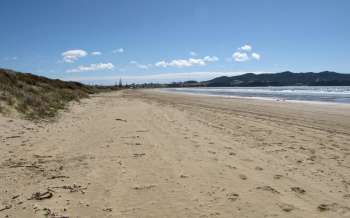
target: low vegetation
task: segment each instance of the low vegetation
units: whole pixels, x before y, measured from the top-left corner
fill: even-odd
[[[96,92],[97,88],[84,85],[77,82],[67,82],[59,80],[54,80],[39,76],[27,73],[21,73],[10,70],[0,69],[0,113],[7,114],[17,112],[27,119],[37,119],[54,117],[60,109],[64,109],[68,102],[73,101],[79,101],[79,99],[88,97],[88,95]]]

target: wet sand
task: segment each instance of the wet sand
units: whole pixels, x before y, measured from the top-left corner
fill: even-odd
[[[243,99],[221,98],[163,93],[156,90],[127,90],[96,95],[79,103],[72,104],[69,110],[61,113],[56,122],[48,123],[34,123],[13,118],[0,117],[0,217],[190,217],[350,217],[350,105],[307,104]]]

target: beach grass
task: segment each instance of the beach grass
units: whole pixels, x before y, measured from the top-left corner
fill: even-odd
[[[53,118],[59,110],[64,109],[67,103],[71,101],[78,101],[82,98],[85,98],[96,91],[93,87],[87,86],[77,82],[68,82],[59,80],[55,80],[27,73],[21,73],[9,70],[0,69],[0,113],[7,114],[15,112],[27,119]]]

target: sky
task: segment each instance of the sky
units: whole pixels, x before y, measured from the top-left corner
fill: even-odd
[[[67,80],[74,80],[92,84],[112,84],[121,79],[128,83],[181,81],[193,79],[201,81],[223,75],[238,75],[246,72],[261,73],[271,73],[285,71],[302,72],[330,70],[350,74],[350,1],[346,0],[221,0],[65,0],[54,1],[42,0],[0,0],[0,67]]]

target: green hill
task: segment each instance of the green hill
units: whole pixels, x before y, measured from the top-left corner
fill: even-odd
[[[237,76],[227,77],[228,76],[218,77],[208,81],[202,82],[205,86],[215,87],[246,86],[298,86],[302,85],[311,86],[350,86],[350,74],[342,74],[334,72],[326,71],[318,73],[309,72],[307,73],[295,73],[287,71],[285,72],[270,74],[256,74],[250,73]]]

